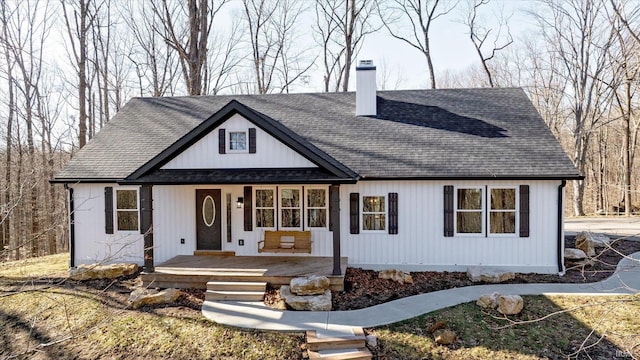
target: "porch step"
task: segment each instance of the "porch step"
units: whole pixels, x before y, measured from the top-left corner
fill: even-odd
[[[214,291],[239,291],[260,292],[265,293],[266,289],[267,282],[250,282],[228,281],[211,281],[207,283],[207,290]]]
[[[211,281],[207,283],[207,290],[205,294],[205,299],[208,301],[262,301],[264,298],[267,282],[217,281]]]
[[[235,251],[230,251],[210,250],[195,250],[194,252],[194,256],[235,256]]]
[[[205,300],[210,301],[262,301],[264,298],[264,292],[235,291],[215,291],[207,290],[205,294]]]
[[[360,359],[372,359],[372,354],[366,347],[366,339],[363,329],[356,327],[344,332],[307,331],[306,335],[307,349],[309,359],[326,359],[337,360]]]

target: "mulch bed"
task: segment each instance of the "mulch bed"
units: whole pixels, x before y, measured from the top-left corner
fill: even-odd
[[[413,284],[402,284],[388,279],[379,279],[376,271],[353,268],[347,268],[345,279],[345,291],[332,292],[332,310],[355,310],[410,296],[436,291],[480,284],[471,282],[465,272],[412,272]],[[612,242],[611,247],[602,250],[595,258],[593,266],[574,266],[568,264],[566,274],[562,276],[551,274],[516,274],[516,278],[504,283],[583,283],[596,282],[611,276],[622,257],[640,251],[640,241],[617,240]],[[279,288],[273,287],[268,287],[264,303],[275,308],[281,309],[285,307],[283,302],[279,297]],[[566,237],[566,248],[575,247],[575,237]]]

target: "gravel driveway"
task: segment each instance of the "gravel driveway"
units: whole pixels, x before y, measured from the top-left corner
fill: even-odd
[[[600,216],[596,217],[577,217],[565,218],[565,235],[574,235],[579,232],[584,231],[589,231],[599,233],[604,233],[610,236],[616,237],[631,237],[637,240],[640,240],[640,217],[636,216],[629,217],[619,216],[615,217]]]

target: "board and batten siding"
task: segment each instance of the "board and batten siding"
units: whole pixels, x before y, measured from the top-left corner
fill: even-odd
[[[264,230],[254,226],[251,231],[244,231],[244,213],[243,208],[237,208],[236,201],[238,197],[243,197],[244,186],[183,185],[181,186],[154,186],[154,259],[156,264],[167,260],[177,255],[192,255],[196,248],[196,214],[195,197],[196,189],[221,189],[222,207],[222,225],[221,229],[222,237],[222,251],[235,251],[237,256],[281,256],[281,253],[258,253],[258,242],[263,239]],[[327,229],[312,229],[312,254],[286,254],[292,256],[332,256],[332,233]],[[227,236],[227,223],[226,198],[227,194],[231,194],[231,241],[229,242]],[[239,245],[239,240],[243,240],[244,245]],[[183,245],[181,239],[185,240]],[[256,216],[254,211],[252,216]]]
[[[138,190],[136,186],[119,186],[113,183],[97,184],[81,184],[69,185],[74,189],[75,253],[74,259],[75,265],[101,263],[133,262],[143,266],[143,237],[139,231],[118,231],[114,224],[114,234],[105,234],[105,187],[112,187],[114,192],[119,189]],[[115,204],[114,199],[114,213],[113,218],[116,222]]]
[[[240,115],[236,114],[164,165],[161,169],[194,169],[215,168],[220,169],[225,168],[229,169],[246,168],[313,168],[318,167],[313,163]],[[246,131],[248,136],[248,128],[256,128],[256,153],[229,153],[219,154],[219,129],[225,129],[226,136],[233,131]]]
[[[395,267],[410,270],[465,271],[468,266],[480,266],[503,267],[514,271],[548,273],[557,273],[557,191],[560,181],[362,181],[353,185],[342,185],[340,192],[342,229],[341,244],[342,256],[348,256],[350,266],[377,269]],[[516,187],[523,185],[530,185],[530,237],[521,237],[517,235],[462,236],[444,237],[444,189],[445,184],[457,187]],[[358,193],[362,196],[387,195],[398,192],[398,235],[390,235],[386,232],[369,232],[360,230],[360,234],[349,234],[349,193]]]

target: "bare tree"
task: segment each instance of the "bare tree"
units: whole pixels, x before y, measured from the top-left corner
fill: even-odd
[[[573,140],[573,149],[572,160],[582,175],[586,173],[588,147],[594,130],[603,122],[603,105],[606,101],[607,95],[600,79],[608,66],[606,52],[611,43],[612,35],[605,16],[603,3],[592,0],[577,0],[565,1],[543,0],[542,4],[548,12],[530,14],[537,19],[549,51],[557,55],[561,66],[554,70],[567,80],[566,100],[571,110],[571,118],[568,122]],[[576,216],[584,215],[583,203],[585,186],[583,180],[576,180],[573,185],[573,211]]]
[[[311,68],[313,61],[304,61],[305,49],[294,48],[295,33],[299,18],[302,13],[302,3],[290,0],[243,0],[243,8],[247,27],[249,31],[252,60],[257,93],[264,94],[277,90],[281,92],[288,92],[290,86]]]
[[[393,37],[402,41],[421,52],[427,63],[430,87],[435,90],[436,84],[430,42],[430,30],[434,21],[450,12],[457,4],[457,2],[450,2],[441,4],[440,0],[394,0],[382,1],[378,0],[378,7],[381,19],[385,27]],[[411,24],[408,30],[401,25]]]
[[[208,45],[208,41],[215,17],[228,0],[221,0],[215,5],[214,1],[204,0],[188,0],[186,6],[186,12],[182,1],[170,5],[168,0],[162,0],[160,7],[154,2],[152,4],[154,11],[162,20],[162,29],[155,29],[163,36],[166,43],[178,53],[183,74],[189,95],[201,95],[203,90],[203,75],[206,68]],[[181,16],[186,13],[189,25],[185,41],[180,29]]]
[[[376,2],[372,0],[317,0],[315,6],[315,14],[316,22],[314,29],[316,41],[322,48],[323,54],[324,80],[324,91],[338,91],[341,87],[343,92],[348,90],[351,66],[361,47],[365,37],[381,28],[374,24],[372,20],[375,10]]]
[[[490,87],[495,87],[494,80],[488,64],[488,62],[494,58],[497,52],[503,50],[514,42],[510,32],[508,24],[508,16],[506,19],[502,14],[498,17],[499,21],[497,32],[493,35],[494,29],[486,26],[479,16],[478,11],[481,7],[490,3],[490,0],[474,0],[470,5],[470,9],[465,22],[468,28],[470,39],[474,46],[488,79]],[[484,50],[489,43],[493,44],[491,50]],[[503,29],[506,29],[506,36],[503,36]]]

